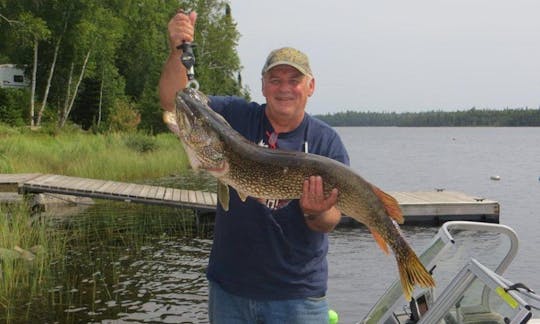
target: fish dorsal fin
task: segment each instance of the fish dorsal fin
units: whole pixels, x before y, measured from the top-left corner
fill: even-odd
[[[401,209],[396,199],[375,186],[371,185],[375,194],[381,201],[388,215],[393,219],[399,224],[403,224],[404,220]]]
[[[218,200],[222,207],[225,211],[228,211],[229,207],[229,189],[227,185],[220,181],[218,181],[218,186],[217,190]]]
[[[368,227],[374,238],[376,242],[383,251],[388,255],[389,253],[388,245],[387,245],[385,240],[382,237],[378,231],[371,227]]]

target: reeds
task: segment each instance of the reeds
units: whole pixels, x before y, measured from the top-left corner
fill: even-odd
[[[19,203],[8,205],[0,205],[0,322],[9,323],[15,319],[21,320],[20,314],[29,312],[33,298],[42,293],[41,287],[45,285],[49,277],[49,266],[54,259],[60,259],[64,252],[66,240],[64,236],[56,234],[52,235],[49,227],[38,219],[32,219],[30,211],[26,203]]]
[[[54,314],[54,320],[61,323],[96,322],[125,311],[124,304],[134,302],[145,297],[138,295],[140,287],[134,289],[132,285],[140,264],[144,264],[148,253],[153,250],[156,244],[167,246],[174,245],[179,240],[188,240],[192,238],[209,238],[211,225],[205,224],[203,219],[198,223],[193,211],[159,206],[102,201],[98,200],[96,204],[77,216],[64,219],[65,223],[57,223],[57,228],[70,233],[70,241],[64,258],[65,263],[57,267],[57,281],[52,288],[48,290],[48,302],[47,309]],[[155,260],[149,263],[162,264],[169,256],[156,253]]]

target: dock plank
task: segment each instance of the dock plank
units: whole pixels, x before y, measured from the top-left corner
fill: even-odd
[[[47,186],[49,182],[50,183],[53,183],[55,180],[60,178],[60,176],[58,175],[45,174],[38,177],[34,178],[29,181],[26,182],[27,184],[32,185],[38,185]]]
[[[163,200],[166,188],[164,187],[159,186],[155,196],[154,198],[156,199]]]
[[[166,188],[165,192],[164,197],[163,199],[168,201],[172,201],[173,199],[173,190],[175,189],[171,188]]]
[[[180,201],[185,203],[188,202],[189,202],[189,194],[188,190],[182,189],[180,195]]]
[[[114,196],[120,196],[119,191],[122,187],[123,189],[123,183],[119,182],[116,182],[109,188],[108,193]]]
[[[79,180],[73,184],[72,188],[75,190],[83,192],[89,191],[88,190],[90,183],[88,180],[89,179],[79,178]]]
[[[144,185],[140,193],[139,194],[140,196],[144,198],[148,197],[148,195],[152,186],[146,185]]]
[[[81,181],[81,179],[77,177],[66,177],[62,176],[55,182],[49,181],[48,185],[52,188],[65,188],[73,190],[75,189],[75,184]]]
[[[109,188],[116,182],[112,181],[105,181],[102,185],[94,190],[96,192],[107,192],[108,188]]]
[[[213,197],[213,194],[208,192],[203,192],[204,204],[209,205],[215,205]]]
[[[196,203],[197,200],[195,192],[193,190],[189,190],[188,193],[188,202],[192,204]]]
[[[205,205],[204,196],[202,192],[200,191],[195,191],[196,199],[196,203],[201,205]]]
[[[141,194],[145,187],[144,185],[136,184],[135,185],[128,194],[129,197],[138,198],[145,198]]]
[[[119,195],[124,196],[129,196],[129,192],[131,192],[131,191],[136,185],[132,183],[124,183],[122,188],[119,192]]]
[[[172,200],[175,201],[179,201],[180,197],[180,190],[175,188],[172,191]]]
[[[27,182],[37,177],[39,177],[43,175],[44,174],[36,173],[25,173],[23,174],[0,174],[0,184],[17,184],[23,182]]]
[[[82,181],[82,182],[78,184],[78,190],[80,190],[84,192],[92,192],[93,187],[95,186],[99,186],[101,183],[101,181],[99,185],[95,179],[89,179],[91,180],[85,179],[87,181]]]
[[[89,180],[87,184],[86,191],[88,192],[92,192],[103,185],[106,181],[105,180],[89,179],[87,180]]]
[[[157,192],[158,188],[157,186],[149,186],[149,188],[148,192],[145,196],[145,199],[150,200],[154,200],[155,196]]]

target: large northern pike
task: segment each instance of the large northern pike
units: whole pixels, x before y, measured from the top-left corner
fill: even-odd
[[[403,223],[403,217],[397,201],[392,197],[365,180],[346,165],[326,157],[308,153],[287,151],[264,148],[250,142],[232,128],[224,119],[207,105],[208,100],[205,95],[191,88],[187,88],[177,94],[176,103],[176,112],[165,112],[164,117],[165,124],[181,139],[193,168],[206,170],[222,183],[235,188],[243,202],[249,196],[257,198],[272,199],[297,199],[301,197],[304,180],[313,175],[322,176],[325,195],[328,195],[333,188],[338,188],[337,208],[343,213],[366,225],[383,251],[388,254],[388,245],[392,248],[397,261],[402,286],[406,299],[410,300],[415,283],[425,288],[435,286],[434,280],[402,235],[396,222]],[[228,186],[218,185],[218,199],[223,208],[227,211],[229,201]]]

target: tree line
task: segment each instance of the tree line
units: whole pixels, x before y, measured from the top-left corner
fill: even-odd
[[[227,1],[221,0],[144,0],[0,0],[0,64],[11,63],[24,68],[31,84],[26,90],[0,89],[0,122],[15,125],[39,126],[45,123],[52,123],[59,127],[72,123],[99,130],[124,130],[138,128],[154,132],[163,130],[157,87],[162,66],[169,52],[167,33],[167,24],[178,8],[187,8],[197,11],[198,15],[194,50],[197,61],[195,71],[202,91],[208,94],[228,94],[248,97],[248,91],[242,86],[240,76],[241,65],[236,50],[239,35]]]
[[[167,23],[179,7],[196,10],[198,14],[194,51],[197,59],[195,70],[202,91],[208,94],[238,95],[249,98],[249,91],[241,84],[241,65],[236,49],[239,36],[228,1],[222,0],[82,0],[0,0],[0,64],[13,63],[24,68],[31,83],[28,89],[20,90],[0,88],[0,123],[18,126],[24,125],[39,126],[43,123],[60,127],[72,123],[99,131],[142,129],[153,133],[165,130],[162,122],[157,87],[162,65],[168,54]],[[448,112],[436,111],[416,113],[385,113],[350,111],[317,116],[333,126],[540,126],[540,111],[536,109],[483,110],[473,108],[466,111]]]
[[[370,112],[350,111],[321,115],[317,115],[318,118],[333,126],[389,126],[412,127],[448,127],[471,126],[490,126],[503,127],[526,126],[540,126],[540,109],[530,109],[526,108],[518,109],[513,109],[495,110],[471,108],[470,110],[449,112],[443,111],[413,112],[406,112],[402,113],[392,112]]]

